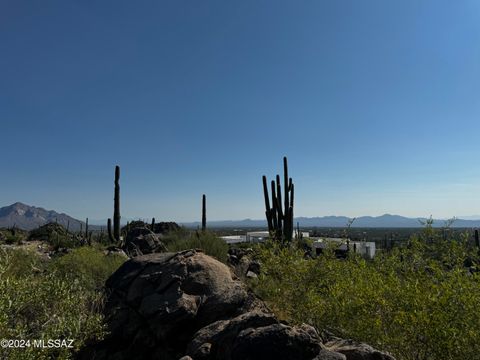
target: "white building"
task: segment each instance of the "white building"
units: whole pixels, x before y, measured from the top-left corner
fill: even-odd
[[[222,236],[221,238],[229,244],[244,242],[248,242],[257,243],[266,241],[269,237],[269,231],[256,231],[254,232],[249,232],[245,235]],[[309,237],[309,232],[300,232],[304,238]],[[295,239],[297,231],[295,229],[293,236]]]
[[[246,241],[255,243],[262,242],[266,241],[269,237],[269,232],[267,231],[258,231],[254,232],[247,232],[246,237]]]
[[[234,235],[232,236],[222,236],[221,238],[228,244],[232,244],[245,242],[246,240],[246,236],[244,235]]]
[[[255,232],[247,232],[246,238],[247,238],[246,242],[262,242],[266,241],[269,237],[269,232],[267,231],[259,231]],[[305,238],[309,237],[309,232],[301,232],[303,238]],[[297,238],[297,230],[294,230],[293,234],[293,238]]]

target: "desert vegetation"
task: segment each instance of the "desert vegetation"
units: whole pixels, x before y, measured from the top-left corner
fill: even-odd
[[[480,350],[477,338],[480,318],[480,244],[478,233],[450,231],[451,221],[442,229],[433,228],[431,219],[424,222],[421,232],[409,234],[408,240],[382,249],[373,260],[367,260],[351,251],[342,260],[336,256],[333,248],[314,258],[307,252],[312,240],[293,235],[294,184],[288,176],[287,159],[284,157],[284,187],[282,192],[279,175],[271,183],[270,194],[265,175],[263,181],[265,207],[270,239],[263,244],[239,244],[237,250],[253,257],[259,274],[244,279],[257,295],[266,302],[278,318],[297,324],[308,323],[325,335],[353,339],[390,352],[399,360],[475,359]],[[0,337],[10,339],[74,339],[72,348],[40,348],[1,349],[0,358],[27,359],[73,358],[85,344],[99,341],[108,335],[102,311],[106,295],[105,282],[129,257],[156,252],[176,252],[189,249],[199,249],[233,268],[240,263],[232,263],[232,249],[211,229],[207,228],[206,213],[206,196],[202,195],[201,228],[190,230],[172,223],[133,221],[120,228],[120,168],[115,168],[114,221],[107,220],[108,233],[90,230],[87,219],[84,230],[74,232],[57,223],[50,223],[28,232],[16,228],[0,229]],[[249,264],[242,263],[246,270],[252,268]]]
[[[427,225],[421,233],[411,238],[407,246],[396,248],[389,252],[383,252],[371,262],[351,253],[346,259],[338,260],[332,250],[315,259],[305,258],[303,251],[296,245],[285,247],[274,241],[256,248],[262,267],[262,273],[252,284],[258,294],[265,299],[278,316],[296,323],[310,323],[320,330],[326,330],[335,335],[367,342],[373,346],[389,351],[401,360],[466,359],[477,358],[480,348],[478,341],[478,325],[480,321],[480,281],[478,249],[469,239],[468,235],[459,240],[445,239],[442,232]]]
[[[47,261],[31,250],[0,248],[0,333],[2,338],[9,339],[74,339],[73,348],[41,348],[27,347],[15,349],[2,347],[0,357],[7,359],[49,359],[54,358],[67,359],[89,340],[97,340],[102,338],[105,330],[101,310],[104,296],[101,289],[105,280],[125,259],[114,254],[106,257],[102,251],[89,247],[80,247],[64,255]]]

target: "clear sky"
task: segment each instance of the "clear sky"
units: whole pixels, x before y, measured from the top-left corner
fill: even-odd
[[[2,153],[0,184],[0,207],[18,201],[64,212],[79,218],[107,218],[113,213],[113,177],[115,164],[121,165],[122,216],[182,221],[200,220],[201,195],[206,192],[208,219],[262,218],[264,214],[261,175],[273,176],[282,170],[282,157],[287,154],[296,192],[296,216],[401,214],[407,216],[443,217],[480,214],[480,2],[476,0],[320,1],[247,0],[237,1],[88,1],[39,1],[1,0],[0,7],[0,134]]]

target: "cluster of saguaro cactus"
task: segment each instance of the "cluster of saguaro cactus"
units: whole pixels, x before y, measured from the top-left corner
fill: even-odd
[[[107,224],[109,238],[111,242],[120,242],[120,218],[121,220],[120,211],[120,187],[119,183],[120,175],[120,167],[116,165],[115,172],[115,179],[114,183],[115,187],[114,192],[114,204],[113,227],[113,235],[112,232],[112,222],[110,218],[108,219]]]
[[[267,179],[265,175],[262,177],[265,202],[267,225],[268,223],[268,229],[272,237],[281,242],[291,242],[294,228],[293,221],[294,191],[294,185],[291,178],[288,177],[288,169],[287,158],[283,157],[284,169],[284,201],[282,205],[282,191],[280,181],[280,176],[276,174],[276,181],[272,180],[271,183],[271,194],[272,206],[270,206],[270,200],[267,183]]]
[[[207,195],[203,194],[202,199],[202,231],[205,231],[206,229],[206,196]]]

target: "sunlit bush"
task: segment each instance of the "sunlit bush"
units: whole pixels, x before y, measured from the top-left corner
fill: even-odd
[[[10,348],[0,348],[0,359],[68,359],[73,357],[76,350],[80,349],[87,340],[99,340],[106,334],[101,309],[103,305],[104,295],[101,286],[109,275],[115,270],[123,260],[105,255],[99,250],[85,247],[76,249],[66,255],[49,261],[41,260],[37,253],[21,250],[10,250],[0,249],[0,339],[8,339],[31,340],[30,346],[16,349]],[[72,339],[74,348],[33,348],[33,340],[48,340],[51,339]]]
[[[472,273],[463,266],[466,258],[475,259],[475,255],[464,241],[443,240],[439,235],[429,236],[430,229],[420,236],[413,238],[408,246],[379,256],[373,261],[368,261],[356,256],[343,260],[336,259],[331,252],[314,259],[304,259],[302,252],[291,248],[282,248],[276,245],[263,247],[259,253],[262,263],[262,273],[256,282],[252,284],[259,295],[264,298],[279,316],[297,323],[305,322],[313,324],[320,330],[326,329],[340,336],[367,342],[374,346],[391,352],[400,360],[469,359],[479,358],[480,348],[478,324],[480,324],[480,277],[478,273]]]
[[[208,231],[201,231],[191,232],[185,229],[180,229],[182,230],[172,232],[162,239],[168,250],[172,252],[198,248],[203,250],[207,254],[214,257],[223,262],[227,261],[228,245],[225,241],[215,235],[215,234]]]
[[[67,279],[75,279],[88,289],[93,290],[103,287],[106,280],[126,259],[120,255],[112,254],[107,256],[99,249],[87,246],[83,246],[72,250],[67,254],[59,257],[52,260],[50,267],[51,271],[55,272],[60,276]]]

